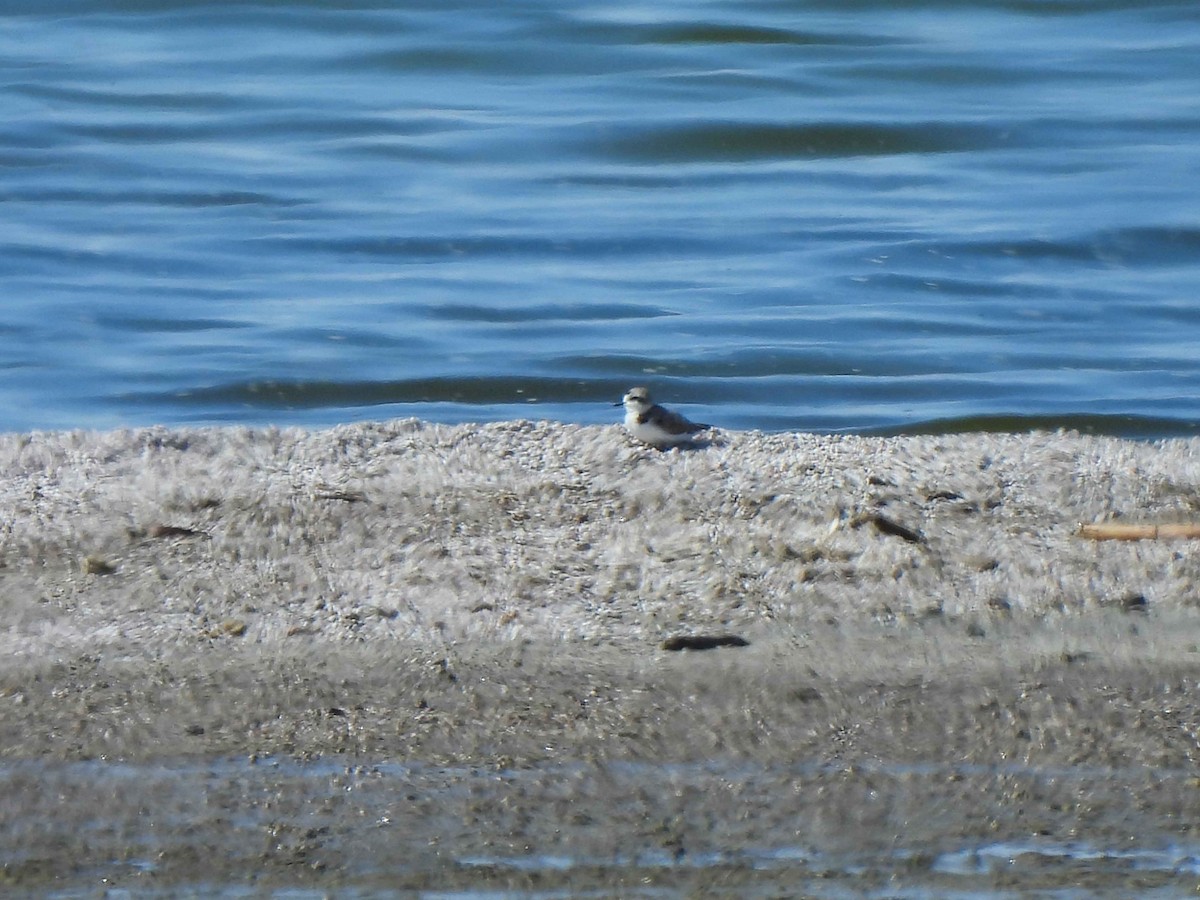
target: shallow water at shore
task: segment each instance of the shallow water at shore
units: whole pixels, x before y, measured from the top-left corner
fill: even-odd
[[[1008,767],[821,763],[763,766],[743,760],[733,764],[559,763],[518,770],[263,758],[132,765],[104,762],[0,765],[8,808],[19,797],[40,820],[35,839],[2,821],[7,846],[0,859],[8,883],[28,888],[42,881],[52,897],[75,897],[85,883],[136,896],[317,896],[321,895],[436,898],[614,896],[679,898],[769,896],[780,889],[813,898],[950,896],[992,898],[1051,894],[1065,898],[1178,895],[1200,878],[1200,842],[1175,837],[1166,821],[1158,827],[1128,810],[1156,792],[1193,790],[1191,772]],[[1082,798],[1091,808],[1087,830],[1023,832],[1018,805],[1079,803]],[[47,846],[62,854],[54,869],[37,874]],[[104,818],[79,820],[91,802],[106,805]],[[224,873],[241,873],[228,881],[210,871],[216,859]]]

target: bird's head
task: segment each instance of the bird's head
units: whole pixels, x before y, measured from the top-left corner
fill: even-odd
[[[624,396],[621,402],[613,405],[621,406],[622,405],[631,412],[636,413],[642,413],[649,409],[653,404],[648,389],[644,387],[633,387]]]

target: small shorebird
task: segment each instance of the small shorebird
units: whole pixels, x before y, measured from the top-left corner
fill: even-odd
[[[623,424],[632,436],[642,442],[660,449],[680,444],[691,443],[695,434],[711,428],[711,425],[694,423],[677,413],[653,403],[647,387],[633,387],[614,406],[624,406],[626,412]]]

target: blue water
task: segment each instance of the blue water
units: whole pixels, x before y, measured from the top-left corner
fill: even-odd
[[[319,425],[402,415],[457,422],[522,417],[604,423],[626,387],[642,382],[695,417],[733,428],[875,431],[1059,426],[1148,435],[1200,432],[1200,7],[1192,0],[929,0],[562,2],[385,2],[381,0],[8,0],[0,27],[0,430],[203,422]]]

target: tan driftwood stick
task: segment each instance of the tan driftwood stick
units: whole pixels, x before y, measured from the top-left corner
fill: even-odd
[[[1200,538],[1200,523],[1167,524],[1158,525],[1118,524],[1107,523],[1103,524],[1081,525],[1079,533],[1081,537],[1097,540],[1124,540],[1179,539]]]

